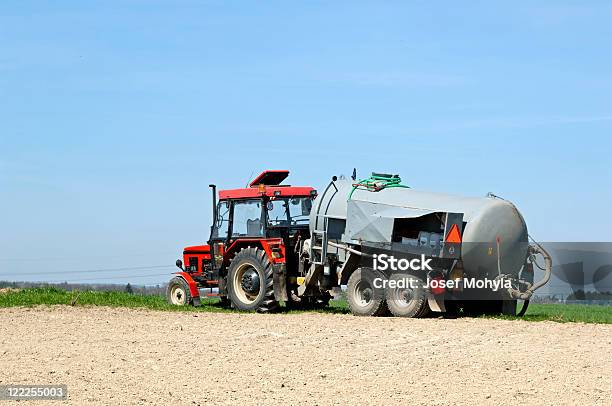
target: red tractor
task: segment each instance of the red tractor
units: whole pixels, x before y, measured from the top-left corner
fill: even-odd
[[[299,246],[309,238],[309,216],[317,191],[311,187],[298,187],[280,184],[290,173],[286,170],[267,170],[255,178],[246,189],[219,190],[219,203],[217,203],[216,185],[210,185],[213,196],[213,223],[208,244],[186,247],[183,252],[183,260],[178,259],[176,265],[181,269],[169,283],[167,294],[168,302],[177,305],[200,305],[200,289],[209,288],[211,293],[215,287],[222,302],[241,310],[267,312],[275,310],[281,301],[289,304],[300,302],[326,306],[330,296],[326,291],[303,298],[297,298],[298,278],[305,273],[299,259]]]

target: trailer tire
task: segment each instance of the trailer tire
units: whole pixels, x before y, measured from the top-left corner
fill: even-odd
[[[379,278],[384,281],[385,276],[382,272],[369,268],[359,268],[351,274],[348,280],[347,289],[347,300],[352,314],[358,316],[381,316],[386,314],[388,310],[385,299],[384,289],[380,288],[375,288],[374,284],[374,280]]]
[[[248,247],[240,250],[231,261],[229,266],[227,284],[227,288],[228,296],[234,308],[245,311],[256,311],[261,313],[265,313],[273,311],[278,307],[278,302],[275,300],[273,282],[273,267],[264,250],[254,247]]]
[[[397,317],[405,317],[410,318],[425,317],[429,311],[427,296],[423,281],[420,277],[410,274],[393,274],[389,280],[395,283],[403,279],[411,285],[402,288],[396,287],[387,289],[386,293],[387,305],[391,314]]]
[[[181,277],[175,277],[170,280],[166,291],[166,295],[168,303],[174,305],[179,306],[183,306],[192,304],[192,298],[189,286],[185,280]]]

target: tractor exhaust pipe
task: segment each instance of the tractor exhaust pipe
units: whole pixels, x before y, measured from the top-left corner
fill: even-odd
[[[212,194],[212,220],[211,224],[210,238],[212,239],[214,229],[217,219],[217,198],[216,185],[214,184],[209,184],[209,188],[211,188]]]

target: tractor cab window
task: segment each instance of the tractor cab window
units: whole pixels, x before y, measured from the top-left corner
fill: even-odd
[[[267,205],[267,212],[268,224],[272,227],[285,227],[289,225],[308,225],[309,217],[312,206],[312,199],[309,197],[294,197],[292,198],[286,198],[270,200]]]
[[[223,201],[218,203],[217,210],[217,219],[216,219],[212,237],[214,239],[221,239],[225,240],[228,236],[229,220],[229,216],[230,206],[228,201]]]
[[[308,224],[310,212],[312,207],[312,199],[309,197],[300,197],[298,198],[291,198],[288,200],[289,206],[289,212],[292,224],[295,225],[304,224]]]
[[[285,227],[289,224],[288,217],[288,209],[287,202],[285,199],[269,200],[267,206],[267,214],[268,222],[269,226],[274,227],[280,227],[285,226]]]
[[[261,220],[262,214],[262,204],[261,200],[246,200],[244,201],[238,201],[234,203],[233,216],[232,237],[248,236],[264,236],[263,225]]]

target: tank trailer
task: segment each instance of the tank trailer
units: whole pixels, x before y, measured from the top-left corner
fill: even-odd
[[[362,316],[378,316],[388,314],[401,317],[423,317],[432,312],[455,314],[460,309],[471,314],[498,313],[516,315],[518,300],[524,303],[518,315],[523,315],[534,292],[548,282],[552,269],[551,257],[541,245],[529,238],[525,221],[513,203],[491,194],[483,198],[465,197],[414,190],[402,184],[399,175],[373,173],[369,178],[357,180],[354,172],[351,178],[334,176],[320,194],[313,187],[281,185],[289,174],[287,170],[267,170],[256,177],[247,188],[217,191],[212,184],[213,218],[208,244],[186,247],[176,264],[180,269],[170,281],[167,290],[168,302],[177,305],[200,305],[200,290],[208,291],[207,296],[219,296],[222,304],[246,311],[273,312],[282,303],[291,308],[314,308],[327,306],[334,294],[344,289],[351,313]],[[534,268],[543,270],[543,276],[535,283]]]

